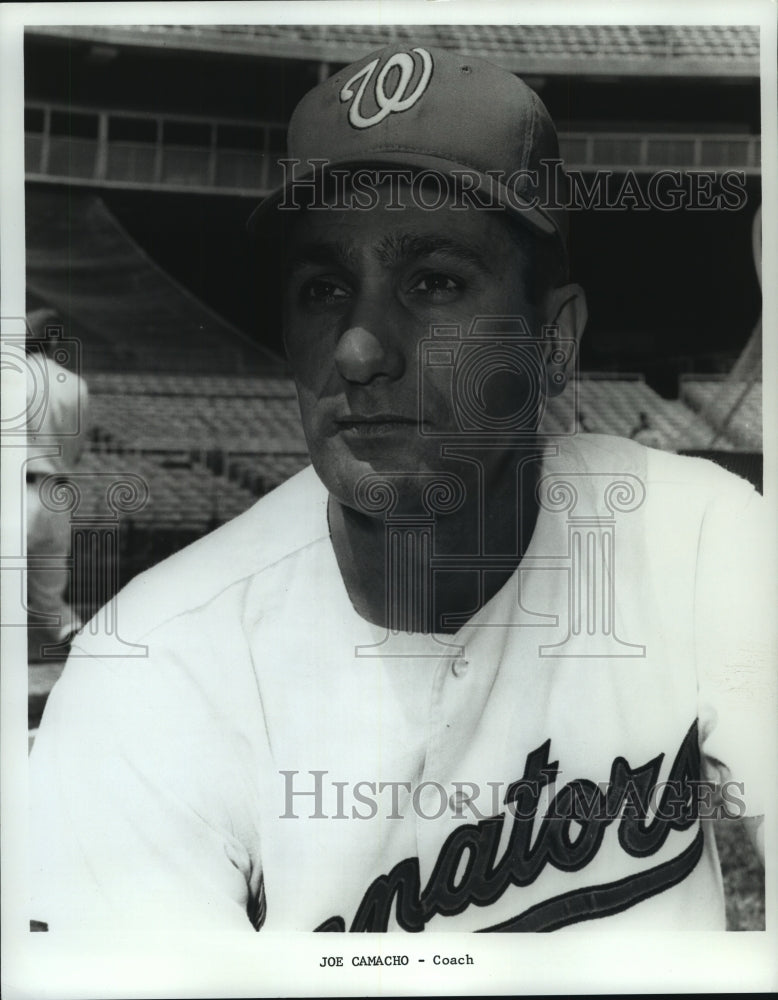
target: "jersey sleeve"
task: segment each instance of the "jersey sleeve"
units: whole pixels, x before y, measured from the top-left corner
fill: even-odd
[[[241,833],[250,792],[244,785],[249,770],[240,741],[233,741],[195,688],[179,682],[183,672],[155,660],[110,659],[105,661],[79,656],[76,649],[51,694],[31,754],[31,920],[44,922],[50,931],[92,928],[254,930],[246,912],[261,877],[257,859]]]
[[[776,677],[778,658],[778,587],[776,583],[776,541],[775,520],[762,497],[745,482],[728,476],[718,497],[709,505],[702,524],[699,542],[695,596],[695,636],[703,778],[730,788],[723,801],[729,815],[764,815],[770,787],[770,773],[775,757],[778,704]]]

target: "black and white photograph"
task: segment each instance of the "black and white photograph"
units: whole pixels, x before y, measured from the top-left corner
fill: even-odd
[[[8,998],[518,994],[776,990],[776,758],[778,753],[777,298],[765,275],[776,274],[776,21],[770,2],[566,4],[350,1],[343,3],[6,4],[2,16],[2,427],[3,989]]]

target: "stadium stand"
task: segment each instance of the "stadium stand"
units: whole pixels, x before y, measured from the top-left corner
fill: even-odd
[[[90,381],[93,447],[121,454],[141,453],[183,456],[217,450],[229,457],[260,457],[264,464],[255,468],[263,476],[279,482],[285,468],[297,469],[307,453],[292,381],[277,377],[222,377],[100,373]],[[564,396],[548,401],[545,427],[549,433],[569,433],[576,418],[582,431],[631,436],[643,414],[671,449],[708,447],[723,415],[737,399],[736,386],[725,386],[728,395],[712,406],[708,397],[711,389],[720,391],[723,383],[685,379],[682,399],[664,400],[638,375],[613,377],[607,374],[584,373]],[[723,449],[759,448],[760,384],[755,384],[717,445]],[[241,464],[239,476],[250,475],[250,465]]]
[[[96,372],[90,376],[90,388],[97,393],[156,396],[230,396],[236,398],[246,398],[256,395],[258,386],[262,386],[262,393],[265,398],[295,398],[295,390],[291,379],[282,377],[262,376],[260,380],[255,376],[223,375],[205,375],[173,374],[146,371],[142,372]]]
[[[722,447],[722,441],[731,441],[734,446],[747,451],[762,451],[762,381],[754,379],[747,381],[708,377],[684,377],[680,384],[680,399],[703,420],[709,429],[708,446]]]
[[[578,410],[586,431],[630,437],[638,424],[641,413],[646,415],[650,427],[658,433],[666,448],[676,451],[680,446],[704,447],[710,439],[710,430],[699,417],[679,400],[665,400],[648,386],[642,376],[636,375],[629,378],[622,375],[617,378],[588,373],[577,381]],[[568,401],[564,395],[557,405],[572,405],[573,393]]]
[[[228,461],[227,472],[229,477],[259,497],[276,487],[309,464],[308,454],[292,454],[256,455],[234,458]]]
[[[79,518],[98,520],[105,515],[100,477],[110,476],[117,481],[128,474],[140,476],[149,488],[149,498],[143,508],[130,516],[135,524],[187,528],[203,533],[210,528],[237,515],[250,506],[257,497],[227,477],[214,475],[205,464],[195,460],[179,464],[141,454],[124,454],[90,451],[85,454],[79,468],[79,483],[85,495],[79,507]],[[91,479],[87,473],[97,474]]]
[[[154,452],[179,451],[183,448],[199,450],[219,448],[229,452],[258,453],[305,453],[293,382],[276,378],[234,379],[199,376],[111,375],[103,374],[89,381],[92,397],[91,418],[99,441],[117,450]]]
[[[511,69],[557,73],[598,74],[608,65],[630,75],[688,72],[690,62],[698,74],[758,74],[759,29],[749,25],[395,25],[270,25],[178,25],[38,27],[35,34],[148,47],[172,46],[183,49],[304,59],[325,58],[345,63],[355,54],[398,40],[445,47],[492,59]]]

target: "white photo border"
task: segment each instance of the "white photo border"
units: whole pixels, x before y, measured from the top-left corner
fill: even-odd
[[[321,956],[331,952],[334,938],[317,934],[180,935],[174,928],[164,940],[131,936],[118,942],[109,935],[29,934],[27,905],[27,812],[26,643],[19,629],[2,635],[2,861],[3,994],[8,998],[206,997],[559,994],[617,992],[706,992],[778,989],[778,883],[772,858],[778,857],[775,794],[766,821],[766,931],[737,934],[688,933],[682,937],[658,933],[631,935],[581,927],[560,935],[474,935],[452,934],[340,936],[336,951],[346,957],[341,970],[320,969]],[[590,2],[580,5],[558,2],[431,2],[424,0],[326,2],[5,4],[0,10],[0,73],[2,164],[0,255],[2,316],[24,316],[23,33],[24,25],[135,23],[506,23],[645,23],[759,24],[761,32],[763,271],[778,275],[778,132],[775,5],[769,0],[733,2]],[[778,288],[773,280],[763,286],[764,440],[764,494],[778,511]],[[3,546],[18,529],[18,503],[3,462]],[[408,953],[412,968],[353,968],[350,955]],[[475,966],[440,969],[429,961],[436,954],[470,953],[476,957]],[[767,780],[776,791],[776,755],[773,751]],[[776,559],[775,538],[766,547],[767,558]]]

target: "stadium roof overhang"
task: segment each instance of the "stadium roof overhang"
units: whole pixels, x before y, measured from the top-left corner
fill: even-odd
[[[452,38],[442,38],[442,43],[468,54],[487,59],[511,71],[525,75],[607,77],[655,77],[751,79],[759,78],[758,41],[745,45],[727,35],[727,26],[718,26],[718,36],[702,39],[695,45],[685,45],[671,37],[641,36],[640,27],[633,27],[634,38],[626,45],[619,39],[585,43],[573,33],[568,45],[557,39],[553,45],[547,43],[563,28],[532,25],[533,38],[519,49],[508,36],[503,43],[453,34],[458,26],[451,26]],[[304,37],[291,26],[243,26],[82,25],[76,26],[38,26],[26,29],[29,35],[151,50],[177,50],[259,58],[316,61],[332,65],[347,64],[396,37],[396,27],[377,28],[365,38],[331,37],[327,25],[311,26]],[[441,37],[425,38],[432,31],[440,33],[441,27],[419,26],[427,44],[440,44]],[[570,26],[563,30],[573,32],[590,26]],[[646,32],[661,30],[653,26],[645,26]],[[602,30],[611,30],[619,26],[607,26]]]

